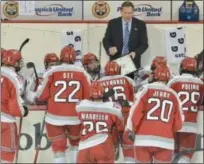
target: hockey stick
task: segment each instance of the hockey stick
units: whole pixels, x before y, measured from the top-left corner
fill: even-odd
[[[43,133],[45,126],[45,120],[47,112],[47,110],[46,108],[46,112],[45,112],[42,124],[42,126],[38,140],[38,143],[36,149],[34,158],[34,162],[32,163],[36,164],[37,162],[38,157],[41,146],[41,141]]]
[[[19,147],[20,143],[20,136],[22,127],[23,119],[24,118],[20,118],[19,129],[19,133],[18,146]],[[27,38],[21,45],[19,49],[20,53],[21,52],[24,46],[29,42],[29,38]],[[17,151],[16,152],[16,156],[15,163],[18,163],[18,161],[19,149],[18,147]]]
[[[20,143],[20,136],[22,127],[23,119],[23,118],[20,119],[19,128],[19,135],[18,144],[18,148],[16,152],[16,156],[15,163],[18,163],[18,159],[19,151],[20,145],[19,147]]]
[[[203,141],[201,141],[204,136],[204,135],[199,134],[198,136],[200,137],[196,139],[200,142],[198,142],[195,149],[185,149],[179,152],[174,158],[172,162],[173,163],[178,163],[179,160],[183,155],[195,152],[200,151],[204,151],[204,148],[201,148],[201,142]]]
[[[19,49],[20,53],[21,52],[24,46],[28,43],[30,39],[28,37],[21,45]]]
[[[39,79],[37,73],[35,65],[33,62],[29,62],[28,61],[27,66],[28,69],[33,68],[36,80],[36,84],[37,86],[41,83],[39,83]]]
[[[99,58],[100,70],[101,68],[101,61],[102,51],[102,47],[101,49],[102,45],[102,42],[100,42],[99,45]],[[100,72],[102,71],[99,71],[98,75],[98,79],[100,79]]]

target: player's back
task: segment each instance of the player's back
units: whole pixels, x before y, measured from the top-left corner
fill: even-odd
[[[78,116],[82,124],[81,138],[80,147],[79,149],[82,149],[98,145],[106,141],[109,136],[111,136],[113,128],[116,128],[119,132],[123,132],[123,121],[121,107],[119,104],[112,102],[95,102],[87,100],[82,100],[76,107],[76,111],[77,109]]]
[[[197,125],[195,124],[193,124],[197,122],[197,115],[199,108],[200,107],[203,95],[203,83],[200,79],[189,74],[184,74],[180,76],[175,76],[170,82],[169,80],[168,86],[175,90],[177,92],[182,104],[182,109],[185,116],[185,118],[183,130],[186,131],[186,130],[190,132],[196,132],[196,129]],[[191,124],[189,127],[189,123]]]
[[[48,101],[48,114],[51,114],[61,116],[76,116],[76,112],[75,107],[77,102],[83,99],[89,98],[88,97],[88,90],[90,82],[90,79],[88,75],[84,70],[84,69],[74,66],[74,65],[63,64],[59,66],[53,66],[50,70],[45,73],[44,78],[42,85],[42,87],[38,93],[37,94],[40,100],[44,101]]]
[[[176,119],[175,112],[179,113],[179,117],[181,111],[179,111],[180,108],[178,100],[176,93],[165,85],[164,84],[155,82],[155,83],[145,85],[143,89],[140,92],[138,98],[140,102],[144,105],[142,106],[137,106],[137,109],[142,108],[143,117],[137,130],[137,135],[141,135],[141,136],[145,135],[147,139],[149,138],[151,141],[151,137],[157,139],[155,138],[161,139],[162,138],[169,139],[173,140],[173,132],[178,130],[181,128],[181,124],[176,125],[175,121]],[[134,119],[137,123],[137,120],[139,116],[135,115],[132,112],[131,115],[133,114],[133,121]],[[132,107],[131,112],[137,104],[137,103]],[[133,123],[134,125],[134,120]]]
[[[12,68],[1,67],[1,112],[1,121],[6,122],[15,122],[15,116],[22,117],[21,110],[23,111],[25,110],[20,108],[22,108],[21,105],[23,102],[23,101],[20,97],[21,93],[22,95],[22,90],[20,80],[19,82],[18,76]]]
[[[109,89],[113,89],[115,92],[114,96],[112,96],[112,101],[123,100],[125,100],[133,102],[134,100],[134,96],[135,82],[131,79],[128,77],[120,75],[115,75],[113,76],[105,76],[98,80],[99,81],[103,84],[106,89],[105,88],[106,93]]]

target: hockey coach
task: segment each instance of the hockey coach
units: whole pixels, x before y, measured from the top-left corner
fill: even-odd
[[[106,51],[110,58],[110,60],[114,60],[119,58],[125,55],[130,55],[137,69],[141,67],[141,56],[145,51],[148,47],[148,38],[147,33],[146,26],[145,22],[134,17],[133,18],[134,12],[134,6],[132,2],[127,1],[122,3],[121,8],[121,17],[115,18],[109,21],[104,38],[103,39],[103,45]],[[131,78],[133,78],[133,75],[130,75]]]

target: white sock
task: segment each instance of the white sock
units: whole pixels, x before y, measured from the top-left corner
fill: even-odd
[[[54,161],[54,163],[66,163],[66,161],[65,157],[58,157],[60,158],[55,158]]]
[[[77,163],[78,147],[76,146],[70,146],[70,163]]]
[[[1,162],[2,164],[7,163],[12,163],[14,162],[3,160],[1,160]]]
[[[63,152],[58,152],[54,154],[54,163],[66,163],[65,153]]]

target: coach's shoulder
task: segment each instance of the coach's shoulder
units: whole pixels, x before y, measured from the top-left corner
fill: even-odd
[[[116,17],[118,18],[114,18],[110,20],[109,19],[109,24],[114,24],[120,21],[121,19],[121,17]]]
[[[145,21],[141,20],[137,18],[133,17],[132,20],[136,22],[137,24],[141,25],[145,25],[146,24]]]

